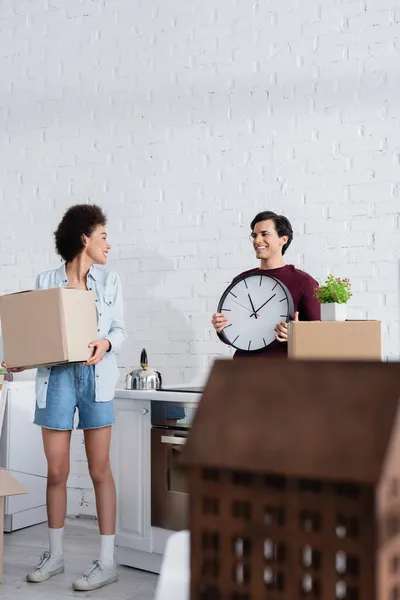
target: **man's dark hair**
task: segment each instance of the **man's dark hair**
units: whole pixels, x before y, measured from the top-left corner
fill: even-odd
[[[278,215],[271,211],[264,211],[257,214],[256,216],[252,221],[250,227],[253,232],[256,224],[263,221],[272,220],[274,223],[275,228],[279,237],[287,236],[288,240],[282,248],[282,254],[283,256],[291,243],[293,238],[293,232],[292,227],[288,219],[282,215]]]
[[[84,250],[83,235],[90,237],[97,226],[105,226],[107,221],[106,216],[98,205],[82,204],[71,206],[66,212],[54,233],[56,250],[65,262],[70,262]]]

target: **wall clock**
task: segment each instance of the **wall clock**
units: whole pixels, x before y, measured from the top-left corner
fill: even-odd
[[[275,341],[275,326],[280,322],[288,322],[294,318],[294,306],[291,294],[286,286],[277,279],[262,272],[257,272],[243,275],[230,284],[223,294],[219,302],[217,312],[225,314],[230,323],[222,331],[220,335],[225,342],[237,349],[250,352],[260,350],[269,346]]]

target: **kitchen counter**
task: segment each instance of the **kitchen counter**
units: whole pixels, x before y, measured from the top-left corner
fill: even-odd
[[[197,393],[181,391],[180,392],[163,390],[165,391],[157,390],[135,390],[117,389],[116,391],[115,398],[122,399],[144,401],[150,401],[154,400],[168,402],[177,402],[194,403],[196,404],[200,401],[201,393]]]
[[[115,396],[115,413],[116,421],[113,428],[111,452],[111,459],[116,484],[117,496],[116,558],[118,564],[156,573],[160,572],[162,560],[167,542],[173,531],[152,526],[151,511],[151,401],[176,402],[195,405],[200,401],[201,393],[152,390],[133,390],[117,389]]]

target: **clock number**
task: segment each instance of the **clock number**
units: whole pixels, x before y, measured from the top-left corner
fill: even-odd
[[[233,340],[232,344],[234,344],[239,337],[239,336],[238,334],[234,340]]]

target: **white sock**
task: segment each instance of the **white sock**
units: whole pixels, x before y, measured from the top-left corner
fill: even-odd
[[[48,529],[49,533],[49,551],[52,556],[63,557],[63,552],[62,545],[63,539],[64,527],[55,529],[51,528]]]
[[[100,557],[99,559],[101,563],[107,566],[114,566],[114,555],[115,535],[100,535]]]

